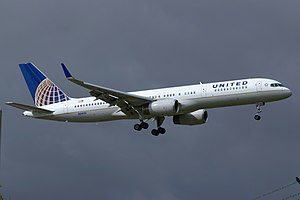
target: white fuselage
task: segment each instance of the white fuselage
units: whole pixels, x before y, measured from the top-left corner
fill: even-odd
[[[292,93],[288,88],[283,86],[277,81],[269,79],[259,78],[252,78],[250,79],[245,79],[229,81],[225,81],[212,83],[183,86],[158,89],[130,92],[132,94],[151,98],[155,100],[164,99],[176,99],[179,103],[179,109],[176,115],[188,113],[201,109],[207,109],[221,107],[242,105],[276,101],[289,97]],[[37,115],[33,112],[27,111],[23,112],[25,116],[44,119],[73,122],[95,122],[115,120],[126,119],[139,119],[139,115],[135,114],[128,116],[117,106],[108,104],[102,100],[98,100],[94,97],[89,97],[85,98],[72,98],[71,100],[64,102],[41,107],[42,108],[54,111],[53,114],[41,114]],[[146,120],[157,116],[144,115]]]

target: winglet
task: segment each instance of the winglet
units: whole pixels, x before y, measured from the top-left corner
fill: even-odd
[[[70,72],[67,68],[62,62],[61,65],[63,69],[65,75],[67,79],[73,78],[73,77]]]

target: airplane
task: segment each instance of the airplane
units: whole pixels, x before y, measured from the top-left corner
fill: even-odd
[[[165,117],[169,116],[173,118],[173,123],[177,125],[200,125],[206,123],[208,118],[208,114],[207,109],[252,104],[256,105],[256,109],[255,120],[261,120],[260,114],[265,103],[286,99],[292,95],[292,91],[279,82],[275,80],[263,78],[249,78],[237,80],[225,81],[209,83],[202,83],[190,85],[147,90],[130,92],[125,92],[85,82],[75,78],[63,63],[61,65],[66,78],[70,81],[89,90],[91,97],[77,98],[71,98],[57,86],[32,63],[19,64],[19,65],[33,99],[35,106],[26,105],[18,103],[8,102],[5,104],[15,107],[24,111],[23,115],[31,118],[71,122],[97,122],[118,120],[131,119],[139,120],[140,123],[134,124],[134,130],[139,131],[149,128],[148,120],[152,120],[156,121],[156,128],[151,131],[152,135],[157,136],[161,134],[165,134],[166,129],[162,127]]]

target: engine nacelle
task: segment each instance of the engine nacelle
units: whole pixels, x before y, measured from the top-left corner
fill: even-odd
[[[206,110],[198,110],[191,113],[190,113],[179,115],[174,116],[173,119],[174,124],[183,125],[198,125],[206,123],[208,116],[208,114]]]
[[[168,116],[175,115],[179,110],[179,103],[177,100],[173,99],[160,99],[144,106],[143,105],[143,110],[144,114],[148,115],[161,116]]]

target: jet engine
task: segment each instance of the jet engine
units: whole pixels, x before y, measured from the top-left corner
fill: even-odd
[[[198,125],[206,123],[208,116],[208,115],[207,111],[202,109],[203,110],[198,110],[191,113],[190,113],[179,115],[174,116],[173,119],[174,124],[183,125]]]
[[[144,114],[148,115],[163,116],[168,116],[175,115],[179,110],[179,104],[178,100],[172,99],[160,99],[144,106],[143,105],[142,111],[143,109]]]

